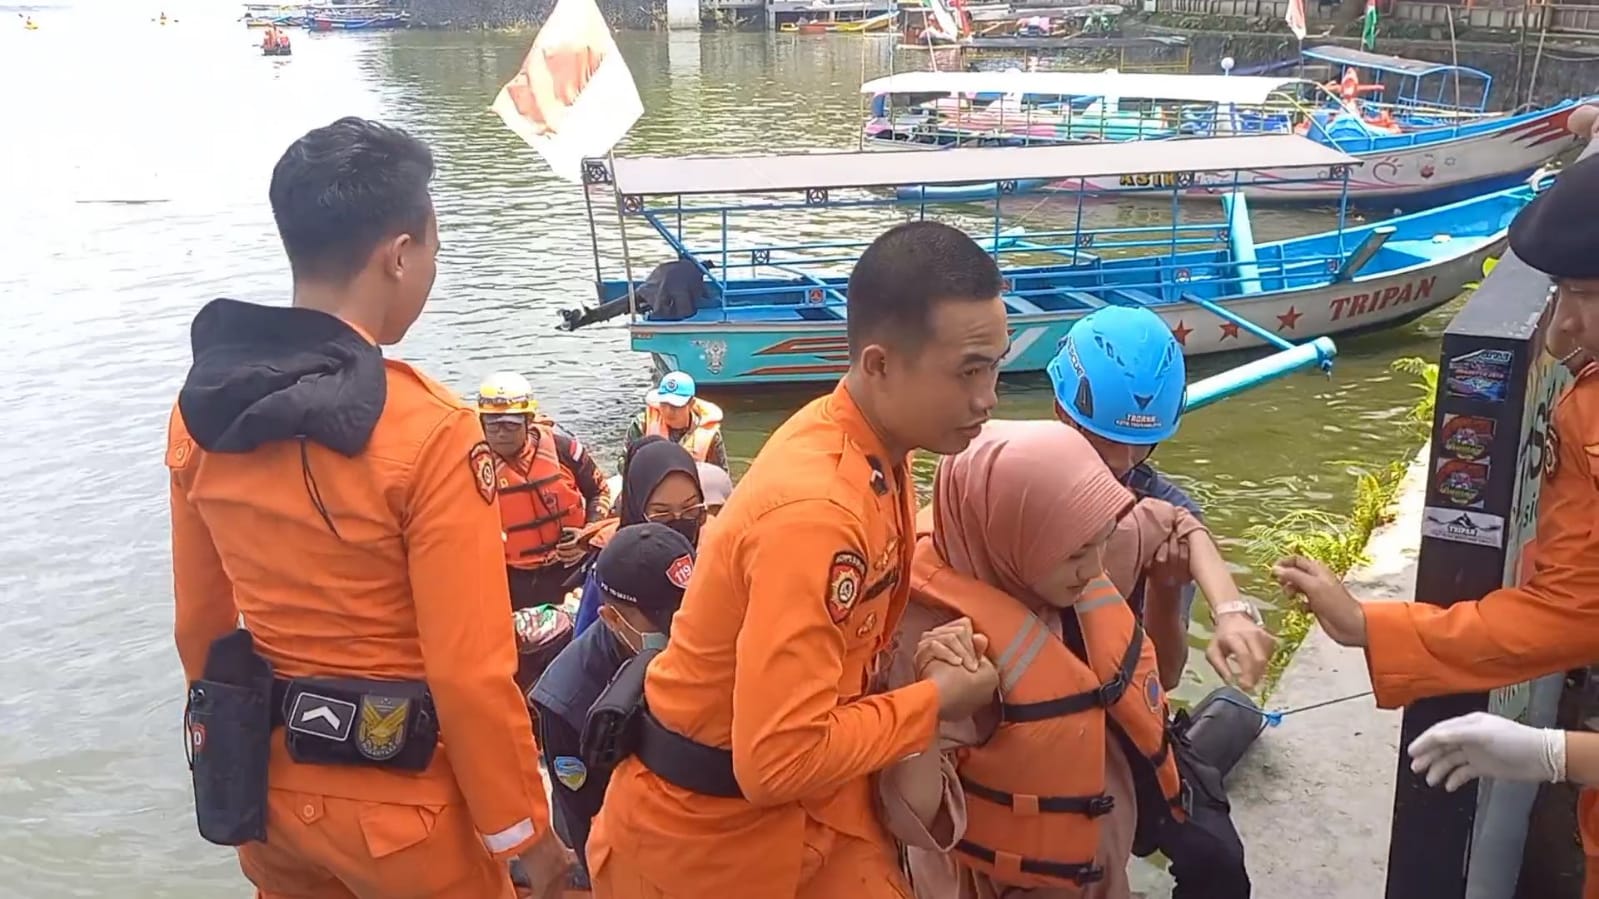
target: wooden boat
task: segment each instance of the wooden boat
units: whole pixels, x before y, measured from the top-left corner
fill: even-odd
[[[407,10],[384,3],[319,6],[310,6],[305,9],[304,24],[308,30],[324,32],[338,30],[376,30],[408,27],[410,14]]]
[[[884,31],[888,30],[897,17],[897,11],[892,11],[859,20],[837,22],[834,30],[841,33],[864,33]]]
[[[1095,140],[1161,140],[1196,135],[1293,132],[1366,161],[1347,186],[1353,199],[1414,208],[1517,184],[1578,141],[1565,126],[1571,111],[1586,101],[1568,100],[1544,108],[1499,115],[1440,115],[1439,110],[1412,105],[1380,128],[1368,121],[1362,108],[1345,106],[1321,84],[1296,78],[1109,73],[1011,72],[906,73],[866,82],[861,92],[872,95],[872,114],[863,131],[863,145],[923,150],[974,144],[1020,146]],[[1339,179],[1307,180],[1292,172],[1265,170],[1251,173],[1241,186],[1250,200],[1323,203],[1340,199],[1346,186]],[[1217,196],[1234,186],[1230,175],[1218,181],[1193,171],[1166,172],[1192,196]],[[963,186],[948,198],[977,199],[994,194],[995,184]],[[1116,178],[1089,183],[1091,194],[1117,193],[1128,186]],[[1023,190],[1080,190],[1076,180],[1062,186],[1048,183],[1022,185]],[[898,115],[895,98],[901,99],[905,112]]]
[[[650,261],[693,259],[707,280],[707,294],[689,317],[668,321],[635,316],[630,323],[632,345],[662,369],[683,370],[704,384],[735,385],[835,379],[846,367],[847,270],[875,233],[804,243],[773,244],[730,233],[738,219],[814,213],[828,206],[857,208],[896,203],[874,189],[914,187],[926,190],[982,180],[1011,186],[1031,180],[1083,184],[1128,178],[1175,197],[1182,187],[1160,184],[1173,156],[1170,144],[1148,141],[890,154],[857,152],[774,156],[596,159],[585,161],[584,183],[608,194],[590,206],[617,210],[626,256],[626,277],[598,280],[598,299],[632,298],[648,266],[627,224],[647,223],[664,246]],[[1076,229],[1027,233],[1002,229],[1003,199],[993,205],[993,226],[977,238],[996,254],[1007,279],[1005,301],[1013,323],[1013,347],[1003,366],[1006,373],[1042,371],[1073,321],[1106,304],[1144,305],[1161,315],[1190,356],[1263,346],[1292,349],[1299,341],[1410,320],[1451,299],[1478,273],[1537,188],[1526,184],[1380,223],[1346,227],[1342,209],[1337,231],[1256,244],[1243,193],[1228,196],[1223,221],[1176,221],[1164,227],[1083,228],[1081,192]],[[1294,134],[1189,139],[1181,153],[1196,172],[1230,172],[1242,184],[1251,170],[1298,171],[1315,180],[1332,173],[1347,179],[1363,164],[1352,156]],[[744,202],[715,204],[700,197],[729,194]],[[701,245],[697,235],[718,232],[719,242]]]

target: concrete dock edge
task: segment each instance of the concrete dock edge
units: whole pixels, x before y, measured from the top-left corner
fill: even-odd
[[[1369,696],[1287,716],[1280,726],[1268,728],[1235,770],[1228,783],[1234,818],[1245,844],[1255,896],[1369,899],[1384,893],[1401,713],[1379,710]],[[1411,599],[1415,592],[1416,562],[1424,503],[1427,452],[1424,446],[1408,469],[1395,497],[1395,519],[1374,532],[1365,551],[1371,561],[1345,578],[1353,594],[1364,599]],[[1370,683],[1362,651],[1337,646],[1319,627],[1313,628],[1291,660],[1267,706],[1271,710],[1293,709],[1370,690]]]

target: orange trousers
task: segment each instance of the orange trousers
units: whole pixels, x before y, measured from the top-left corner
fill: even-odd
[[[241,870],[257,888],[256,899],[515,899],[507,865],[493,859],[478,835],[463,804],[429,805],[367,802],[271,788],[269,795],[266,842],[249,843],[238,849]]]
[[[868,841],[845,835],[810,820],[806,824],[800,885],[793,899],[911,899],[913,894],[902,873],[893,844]],[[651,880],[604,844],[603,832],[597,831],[589,843],[590,875],[594,899],[704,899],[703,891],[690,884],[661,884]],[[752,885],[751,899],[757,895]]]

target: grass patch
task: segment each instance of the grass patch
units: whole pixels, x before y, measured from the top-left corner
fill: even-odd
[[[1413,454],[1431,427],[1439,366],[1411,356],[1393,363],[1393,370],[1415,376],[1420,397],[1405,419],[1407,434],[1414,440],[1401,457],[1382,465],[1350,463],[1348,467],[1356,479],[1354,503],[1346,515],[1312,510],[1293,510],[1272,523],[1250,527],[1244,535],[1248,542],[1244,551],[1251,565],[1268,567],[1285,555],[1299,555],[1318,560],[1340,575],[1369,560],[1364,551],[1374,530],[1392,519],[1392,505]],[[1279,644],[1269,664],[1261,694],[1262,703],[1273,693],[1284,669],[1316,622],[1301,600],[1284,609],[1278,634]]]

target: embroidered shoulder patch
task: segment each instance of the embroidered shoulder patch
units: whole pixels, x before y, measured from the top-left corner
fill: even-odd
[[[686,554],[677,558],[671,563],[666,572],[668,580],[674,585],[682,589],[686,589],[688,585],[694,569],[694,561],[692,556]]]
[[[486,442],[479,442],[469,451],[468,464],[473,476],[476,487],[480,495],[486,503],[493,504],[497,494],[495,464],[492,451]]]
[[[580,759],[570,756],[559,756],[554,759],[554,773],[557,780],[569,790],[574,791],[581,789],[586,782],[587,772],[586,767]]]
[[[860,595],[867,567],[864,558],[859,554],[851,551],[837,552],[832,560],[828,575],[827,607],[831,620],[836,624],[842,624],[849,616]]]

